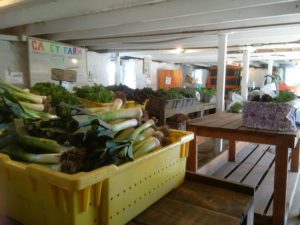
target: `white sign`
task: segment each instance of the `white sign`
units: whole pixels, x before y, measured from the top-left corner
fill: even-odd
[[[11,84],[24,84],[24,82],[23,77],[24,77],[22,72],[13,72],[5,71],[5,81]]]
[[[87,72],[87,56],[86,49],[64,44],[38,39],[32,38],[28,38],[29,63],[30,65],[30,84],[31,86],[38,82],[47,82],[51,81],[51,69],[54,68],[68,70],[75,70],[77,73],[77,80],[74,86],[78,86],[90,84],[89,83]]]
[[[171,85],[172,77],[170,76],[166,76],[165,81],[166,86],[167,85]]]

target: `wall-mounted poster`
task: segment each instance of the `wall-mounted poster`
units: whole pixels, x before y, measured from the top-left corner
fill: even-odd
[[[38,82],[52,82],[59,83],[51,79],[51,69],[54,68],[68,70],[73,70],[77,72],[77,81],[71,86],[78,86],[90,84],[88,77],[87,68],[87,51],[86,49],[64,44],[40,39],[32,38],[28,38],[29,61],[30,75],[30,84],[31,86]]]

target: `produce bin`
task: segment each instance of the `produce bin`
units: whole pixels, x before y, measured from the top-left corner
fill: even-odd
[[[0,214],[6,215],[26,225],[81,225],[85,224],[90,225],[117,225],[124,224],[133,218],[167,193],[181,184],[184,180],[186,161],[188,154],[189,141],[193,139],[193,133],[173,130],[171,132],[172,144],[138,159],[120,166],[109,165],[90,172],[83,172],[72,175],[61,173],[36,164],[31,164],[27,165],[23,163],[11,160],[7,155],[0,154]]]
[[[81,104],[85,107],[91,108],[96,107],[103,107],[105,105],[111,105],[114,103],[104,103],[96,102],[81,98],[78,97],[79,100]]]

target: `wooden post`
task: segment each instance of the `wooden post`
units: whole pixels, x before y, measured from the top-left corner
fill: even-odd
[[[188,131],[194,132],[195,136],[195,138],[190,142],[189,147],[189,155],[187,159],[187,171],[196,172],[197,172],[198,168],[198,152],[197,145],[198,147],[197,138],[197,128],[191,127],[188,126]]]
[[[234,140],[229,140],[229,161],[236,161],[236,141]]]
[[[286,203],[286,191],[287,183],[288,161],[288,149],[287,144],[283,142],[284,143],[281,143],[276,145],[275,166],[274,190],[273,214],[273,224],[276,225],[285,225],[287,220],[287,216]]]
[[[295,147],[292,151],[291,156],[291,171],[294,172],[298,172],[299,170],[299,156],[300,142],[300,138],[299,140],[298,138],[297,143]]]

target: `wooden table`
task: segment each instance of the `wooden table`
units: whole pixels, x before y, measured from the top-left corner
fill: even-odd
[[[240,141],[257,143],[275,145],[276,149],[275,158],[274,196],[273,209],[273,225],[282,225],[286,224],[288,210],[286,210],[286,193],[287,181],[289,148],[292,148],[291,159],[291,172],[298,172],[299,162],[299,129],[295,132],[279,132],[267,130],[245,128],[242,124],[242,114],[224,113],[217,113],[189,121],[188,126],[188,130],[194,132],[196,136],[220,138],[229,140],[229,161],[235,161],[236,155],[236,142]],[[190,144],[190,148],[187,166],[187,170],[196,172],[198,168],[197,145],[196,137]]]

